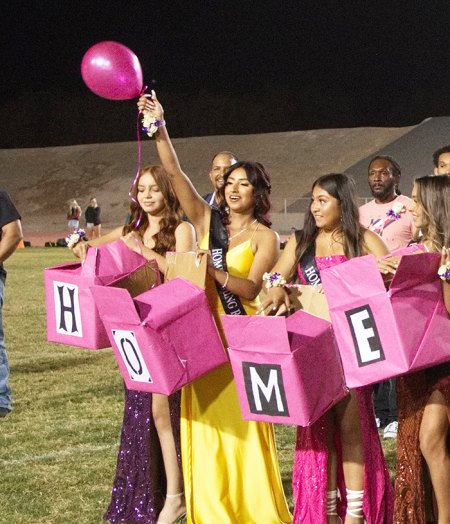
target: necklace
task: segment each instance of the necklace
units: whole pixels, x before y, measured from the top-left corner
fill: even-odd
[[[338,242],[334,237],[335,232],[338,231],[339,228],[335,228],[331,233],[330,238],[327,245],[328,249],[332,249],[334,245],[334,244]],[[325,233],[324,230],[321,230],[320,235],[322,236],[326,235],[326,231]]]
[[[253,224],[257,222],[257,219],[254,219],[250,224],[236,233],[232,235],[229,235],[228,239],[230,241],[238,236],[250,228]]]

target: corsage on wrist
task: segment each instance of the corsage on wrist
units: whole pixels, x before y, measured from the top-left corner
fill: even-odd
[[[142,129],[146,132],[149,137],[151,137],[155,134],[159,127],[165,126],[166,123],[165,120],[158,120],[147,112],[145,112],[142,121]]]
[[[265,283],[265,287],[268,289],[274,287],[282,287],[286,285],[286,280],[280,273],[276,272],[272,273],[264,273],[263,278],[262,278]]]
[[[447,262],[439,267],[438,272],[439,273],[437,273],[441,280],[450,280],[450,262]]]
[[[391,217],[395,219],[399,219],[400,218],[400,214],[406,212],[406,209],[404,204],[400,202],[396,202],[392,207],[386,214],[386,216]]]
[[[75,229],[74,231],[66,236],[66,241],[67,247],[72,250],[74,246],[82,240],[88,240],[84,230],[82,229]]]

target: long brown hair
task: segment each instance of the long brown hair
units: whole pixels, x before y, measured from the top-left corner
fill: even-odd
[[[339,230],[342,234],[344,239],[344,253],[348,259],[362,255],[364,243],[363,239],[364,229],[359,222],[359,214],[356,197],[356,189],[354,180],[346,175],[333,173],[319,177],[312,186],[312,191],[317,186],[328,192],[332,197],[336,198],[341,209],[341,221]],[[310,206],[305,216],[304,223],[300,238],[296,248],[296,256],[297,262],[307,249],[316,239],[319,229],[316,225]]]
[[[149,165],[140,169],[138,177],[132,189],[131,193],[132,201],[130,205],[130,222],[123,227],[122,234],[124,235],[130,232],[135,231],[143,238],[145,232],[149,225],[149,220],[147,214],[142,209],[138,202],[137,197],[139,181],[142,176],[147,173],[152,175],[163,196],[165,205],[160,223],[160,231],[154,236],[155,244],[154,250],[158,253],[163,255],[168,251],[175,249],[175,231],[181,221],[181,211],[179,202],[175,195],[166,172],[160,165]]]
[[[422,236],[421,241],[429,241],[433,246],[433,250],[439,251],[444,247],[450,247],[450,177],[443,175],[439,176],[425,176],[415,179],[415,183],[417,194],[417,200],[422,209],[422,223],[421,228]]]

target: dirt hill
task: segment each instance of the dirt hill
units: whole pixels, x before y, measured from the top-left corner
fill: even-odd
[[[138,161],[138,142],[83,145],[59,147],[0,150],[1,186],[9,191],[21,213],[25,238],[35,245],[41,245],[48,240],[52,241],[64,235],[66,230],[66,207],[69,200],[75,198],[84,210],[90,198],[96,196],[102,211],[102,223],[105,231],[122,223],[129,205],[128,192],[136,172]],[[207,174],[210,162],[215,152],[226,149],[233,151],[241,158],[261,161],[272,175],[274,212],[281,212],[293,202],[308,193],[314,178],[329,172],[341,172],[410,131],[412,127],[398,128],[363,128],[318,130],[250,135],[216,136],[174,139],[174,143],[182,165],[201,194],[210,190]],[[151,140],[144,138],[141,144],[141,166],[157,162],[155,147]]]

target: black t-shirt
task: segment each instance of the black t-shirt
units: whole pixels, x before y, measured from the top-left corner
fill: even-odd
[[[96,225],[100,225],[100,207],[98,206],[96,207],[88,206],[85,212],[85,217],[86,223],[93,223],[95,227]]]
[[[12,222],[21,218],[19,213],[13,203],[8,193],[4,190],[0,190],[0,242],[1,240],[2,233],[1,229],[6,225]],[[6,273],[3,268],[3,264],[4,263],[0,262],[0,275],[6,276]]]

